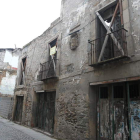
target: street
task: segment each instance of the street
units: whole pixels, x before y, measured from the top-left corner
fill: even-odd
[[[0,140],[56,140],[54,139],[49,137],[41,133],[35,131],[29,128],[16,124],[8,120],[4,119],[0,117]]]

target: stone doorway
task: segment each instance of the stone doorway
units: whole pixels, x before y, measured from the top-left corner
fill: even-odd
[[[42,93],[37,93],[37,103],[36,118],[36,127],[42,130],[50,133],[53,134],[54,130],[54,124],[55,108],[55,100],[56,92],[44,92]]]
[[[17,99],[16,105],[14,119],[14,121],[19,122],[21,123],[22,121],[22,116],[23,108],[23,104],[24,96],[16,96],[16,101]]]

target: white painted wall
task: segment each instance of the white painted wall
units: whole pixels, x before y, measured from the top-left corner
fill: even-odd
[[[3,77],[2,80],[0,84],[0,93],[3,94],[12,94],[10,95],[14,94],[14,90],[16,81],[17,73],[16,75],[16,70],[15,68],[15,72],[14,72],[15,74],[9,72],[7,69],[6,73],[6,77]],[[14,54],[13,56],[12,51],[6,50],[4,60],[5,65],[6,63],[10,63],[9,64],[11,67],[18,68],[18,60],[19,56]]]
[[[14,94],[14,91],[16,79],[17,76],[15,75],[11,75],[10,72],[7,71],[6,73],[6,77],[3,77],[1,82],[0,89],[0,93],[5,94],[12,94],[10,95]]]
[[[15,56],[11,54],[13,53],[7,50],[6,51],[4,61],[4,62],[8,62],[12,67],[18,68],[18,56]]]

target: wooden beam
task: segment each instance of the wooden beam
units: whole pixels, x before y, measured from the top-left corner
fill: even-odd
[[[119,7],[119,3],[118,2],[113,15],[112,18],[109,28],[111,29],[113,23],[117,13]]]
[[[122,1],[123,0],[119,0],[119,7],[120,11],[121,23],[122,27],[124,25],[123,16]]]
[[[90,83],[90,86],[102,85],[105,84],[116,83],[130,81],[135,81],[140,80],[140,76],[136,76],[138,77],[129,77],[121,79],[116,79],[104,81],[102,81]]]

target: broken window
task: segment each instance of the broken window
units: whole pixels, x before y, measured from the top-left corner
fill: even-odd
[[[21,64],[21,68],[20,79],[19,83],[20,85],[24,85],[25,83],[25,73],[27,60],[26,57],[22,59]]]
[[[91,46],[92,64],[99,63],[111,60],[114,60],[114,58],[119,58],[126,57],[127,55],[126,40],[125,35],[126,31],[123,27],[123,21],[122,8],[122,4],[121,0],[119,0],[115,2],[110,4],[100,10],[96,12],[97,18],[96,39],[92,41],[90,41],[88,42],[92,45]]]
[[[51,42],[49,44],[49,54],[48,58],[49,57],[48,61],[42,64],[40,64],[40,71],[38,76],[38,80],[45,80],[49,78],[56,78],[56,70],[57,56],[57,38],[55,39]]]
[[[53,59],[57,59],[57,39],[53,40],[53,41],[49,43],[50,53],[50,60]]]

